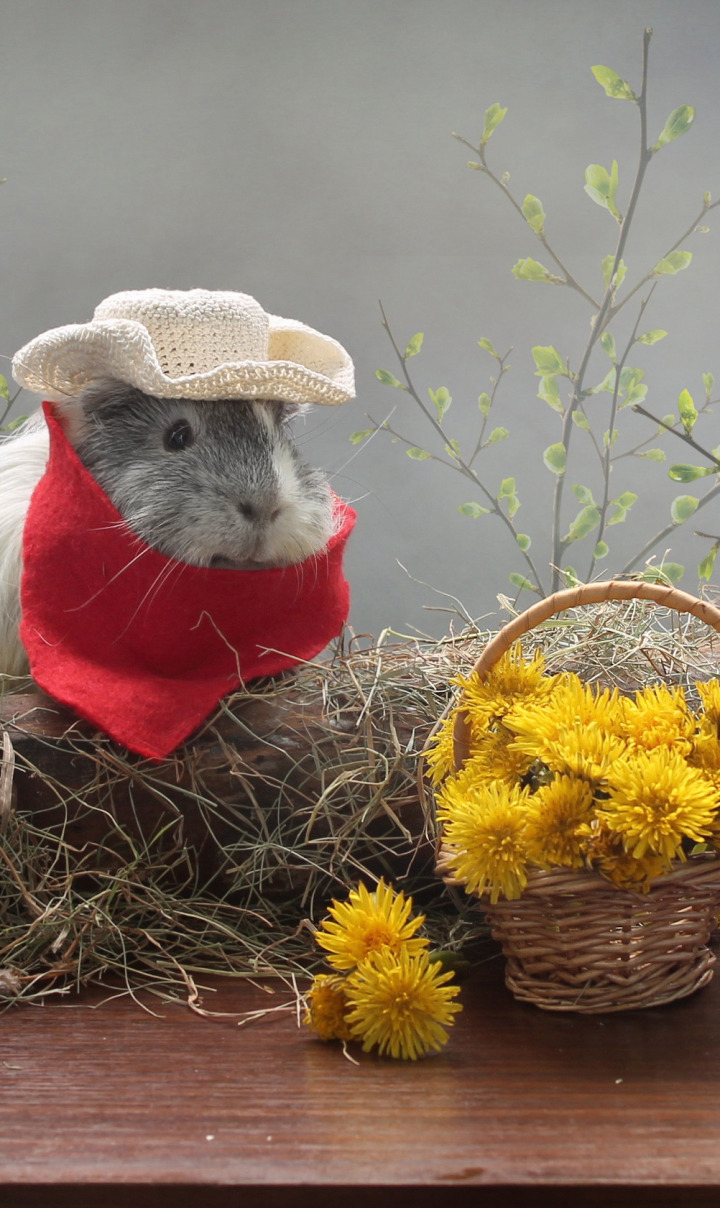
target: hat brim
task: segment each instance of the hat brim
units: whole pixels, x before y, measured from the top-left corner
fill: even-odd
[[[90,383],[107,378],[123,381],[157,397],[214,400],[236,398],[264,398],[299,404],[340,405],[355,396],[352,360],[339,342],[298,322],[270,315],[268,361],[225,362],[206,372],[171,378],[164,372],[146,328],[135,320],[116,319],[69,325],[48,331],[21,348],[13,359],[13,374],[19,385],[51,401],[62,402],[77,395]]]

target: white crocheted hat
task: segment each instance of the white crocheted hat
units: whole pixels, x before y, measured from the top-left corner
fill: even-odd
[[[213,400],[228,398],[263,398],[296,403],[341,404],[354,396],[353,362],[340,343],[301,323],[267,314],[256,300],[247,294],[225,291],[147,289],[113,294],[98,305],[91,322],[60,327],[42,334],[24,346],[13,358],[13,375],[19,384],[51,401],[62,401],[80,392],[89,383],[104,378],[121,380],[155,396]]]

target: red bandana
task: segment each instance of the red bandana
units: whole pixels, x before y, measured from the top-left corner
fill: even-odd
[[[299,565],[260,572],[200,568],[179,563],[147,547],[122,524],[119,513],[78,458],[46,402],[51,450],[47,470],[34,492],[25,525],[21,637],[29,657],[33,677],[43,689],[132,750],[155,759],[165,757],[205,719],[223,696],[255,677],[272,675],[317,655],[341,630],[349,612],[349,588],[342,572],[342,555],[357,514],[338,500],[344,523],[322,554]]]

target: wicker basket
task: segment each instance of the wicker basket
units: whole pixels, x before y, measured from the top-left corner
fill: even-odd
[[[720,907],[720,860],[711,854],[679,862],[671,873],[658,878],[647,895],[618,889],[596,873],[563,869],[532,872],[522,898],[486,906],[486,917],[507,958],[506,983],[516,997],[548,1010],[598,1013],[661,1005],[693,993],[712,980],[715,955],[706,947]],[[575,606],[612,600],[647,599],[661,606],[693,614],[720,632],[720,610],[704,601],[673,588],[637,581],[609,581],[563,590],[535,604],[504,627],[487,646],[472,671],[486,674],[518,638],[552,615]],[[469,755],[469,735],[464,712],[457,714],[454,733],[456,770]],[[437,871],[451,882],[447,867],[448,853],[440,846]]]

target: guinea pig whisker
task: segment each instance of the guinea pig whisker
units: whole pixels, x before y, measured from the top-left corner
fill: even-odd
[[[178,579],[186,567],[184,563],[173,561],[169,561],[160,571],[139,602],[123,629],[116,635],[114,642],[120,641],[130,628],[142,609],[147,603],[148,609],[163,586],[168,582],[174,571],[178,570]]]
[[[96,592],[81,604],[66,611],[71,612],[80,611],[93,602],[110,587],[128,570],[147,554],[151,552],[148,547],[143,546],[136,555],[127,562],[108,580],[101,585]]]

